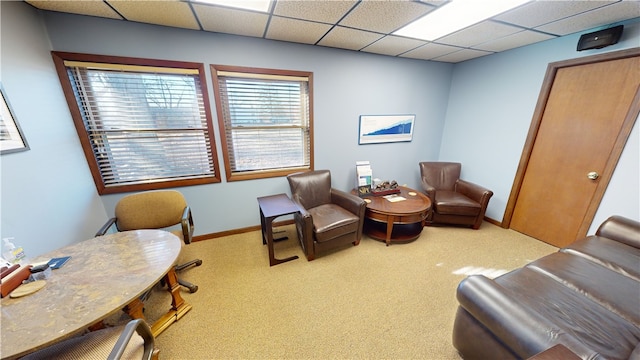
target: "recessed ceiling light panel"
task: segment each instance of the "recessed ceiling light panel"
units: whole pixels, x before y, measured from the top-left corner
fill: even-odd
[[[255,11],[264,12],[268,12],[271,4],[271,0],[191,0],[194,2],[213,5],[217,5],[236,8]]]
[[[453,0],[419,19],[396,31],[394,35],[409,37],[428,41],[432,41],[465,28],[511,9],[512,9],[532,0]]]

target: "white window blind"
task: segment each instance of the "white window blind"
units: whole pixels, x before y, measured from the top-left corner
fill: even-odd
[[[75,62],[65,62],[67,72],[104,187],[111,187],[201,178],[216,178],[216,172],[212,144],[213,135],[207,119],[198,69],[184,69]]]
[[[311,165],[311,144],[309,78],[304,76],[271,75],[242,72],[217,71],[219,113],[223,119],[228,173],[233,175],[294,169],[309,169]]]

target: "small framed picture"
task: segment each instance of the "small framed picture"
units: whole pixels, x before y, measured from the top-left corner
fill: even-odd
[[[414,127],[415,115],[361,115],[359,127],[359,144],[385,143],[394,142],[404,142],[411,141]]]
[[[0,154],[10,153],[29,150],[28,144],[21,130],[7,99],[4,89],[0,83],[0,92],[2,97],[2,101],[0,117]]]

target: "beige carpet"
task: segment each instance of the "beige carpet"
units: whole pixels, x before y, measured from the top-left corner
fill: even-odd
[[[468,273],[483,273],[493,277],[557,250],[556,248],[511,230],[506,230],[486,222],[480,230],[446,227],[427,227],[415,242],[387,246],[365,236],[358,247],[351,246],[320,257],[310,263],[305,259],[297,242],[293,225],[282,226],[291,239],[277,244],[276,258],[299,254],[300,259],[272,267],[268,266],[268,254],[258,231],[192,243],[183,250],[184,259],[196,257],[203,259],[203,265],[183,272],[182,277],[197,284],[200,290],[193,294],[183,291],[183,298],[193,305],[193,309],[156,339],[161,359],[460,359],[450,342],[457,303],[455,293],[457,285]],[[146,315],[151,322],[169,308],[170,300],[166,291],[156,290],[146,304]]]

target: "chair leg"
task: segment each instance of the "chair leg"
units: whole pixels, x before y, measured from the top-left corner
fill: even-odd
[[[202,260],[200,259],[195,259],[186,263],[178,265],[176,265],[175,270],[177,271],[181,271],[192,266],[199,266],[202,264]]]
[[[195,259],[183,264],[177,265],[175,267],[176,272],[182,271],[190,267],[195,266],[199,266],[203,263],[201,259]],[[186,287],[191,292],[189,293],[194,293],[198,290],[198,286],[182,279],[178,278],[178,283],[182,286]]]
[[[189,289],[190,293],[194,293],[198,290],[198,286],[189,282],[186,281],[179,278],[178,277],[178,282],[180,285],[185,287]]]

